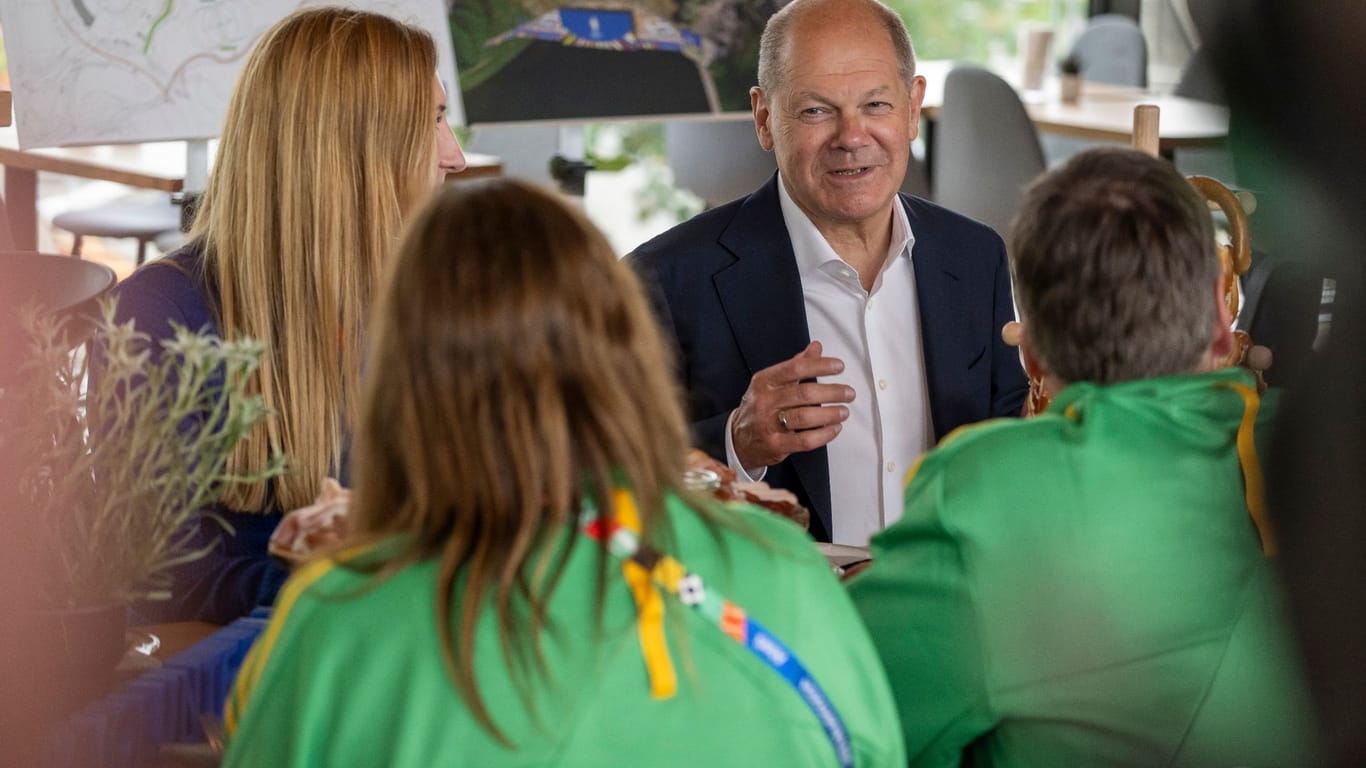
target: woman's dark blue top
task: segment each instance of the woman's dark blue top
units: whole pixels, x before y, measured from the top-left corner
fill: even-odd
[[[206,556],[172,569],[171,600],[138,602],[132,609],[130,622],[140,624],[195,620],[224,624],[249,613],[257,606],[272,604],[288,573],[267,554],[268,539],[281,519],[280,510],[272,506],[259,512],[235,512],[218,505],[211,509],[233,527],[231,535],[210,517],[199,515],[192,522],[195,533],[189,547],[196,549],[217,542]],[[206,274],[200,252],[189,246],[139,270],[116,287],[118,321],[134,320],[137,330],[152,337],[155,355],[160,340],[172,337],[171,321],[193,331],[203,329],[215,334],[219,332],[214,310],[218,296]]]

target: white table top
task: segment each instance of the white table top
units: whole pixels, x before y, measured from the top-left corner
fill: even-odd
[[[1031,118],[1040,131],[1090,139],[1128,142],[1132,133],[1134,107],[1141,104],[1155,104],[1160,108],[1159,134],[1163,151],[1180,146],[1207,146],[1221,144],[1228,136],[1229,114],[1226,107],[1181,97],[1153,93],[1139,88],[1084,82],[1079,103],[1070,105],[1062,103],[1057,80],[1045,81],[1044,88],[1038,91],[1021,91],[1021,98]],[[926,119],[935,120],[943,102],[944,83],[954,63],[946,60],[925,60],[917,63],[917,73],[923,75],[927,82],[923,111]]]

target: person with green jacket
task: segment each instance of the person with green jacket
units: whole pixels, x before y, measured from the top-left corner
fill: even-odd
[[[1283,620],[1258,460],[1275,397],[1259,397],[1255,376],[1240,368],[1219,367],[1234,345],[1206,203],[1168,163],[1129,149],[1086,152],[1032,185],[1015,222],[1009,254],[1023,328],[1021,352],[1030,377],[1055,395],[1046,411],[1032,419],[988,422],[949,436],[907,475],[905,518],[872,540],[872,565],[852,580],[850,590],[886,666],[901,717],[911,766],[1305,765],[1315,759],[1305,693]]]
[[[688,435],[669,361],[637,280],[587,218],[553,195],[514,180],[451,184],[418,218],[402,244],[378,313],[356,443],[349,539],[344,548],[300,568],[282,590],[269,626],[247,656],[225,708],[226,766],[344,765],[425,766],[905,766],[894,704],[880,661],[851,603],[818,550],[796,525],[756,508],[725,506],[687,491],[683,482]]]

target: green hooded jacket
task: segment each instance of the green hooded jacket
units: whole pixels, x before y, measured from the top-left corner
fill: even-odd
[[[1045,413],[1032,419],[986,422],[949,436],[908,475],[905,517],[872,540],[873,565],[849,587],[886,667],[897,701],[911,765],[1072,766],[1280,766],[1312,763],[1306,698],[1279,607],[1274,560],[1264,557],[1262,537],[1274,549],[1273,534],[1253,518],[1263,517],[1257,444],[1274,409],[1274,396],[1259,400],[1249,373],[1226,369],[1199,375],[1148,379],[1104,386],[1078,383],[1059,393]]]

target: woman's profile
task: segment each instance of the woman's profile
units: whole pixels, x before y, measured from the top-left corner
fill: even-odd
[[[463,155],[445,119],[445,97],[436,75],[437,49],[426,31],[378,14],[324,6],[291,14],[264,33],[247,60],[231,97],[216,158],[187,246],[140,270],[118,287],[119,315],[155,340],[171,336],[171,322],[193,329],[206,328],[227,339],[250,337],[266,343],[267,353],[252,385],[274,417],[246,436],[228,466],[238,475],[258,474],[276,452],[288,457],[286,475],[244,488],[207,511],[186,544],[207,554],[172,571],[171,601],[139,604],[139,619],[150,622],[198,619],[222,624],[272,601],[288,573],[267,556],[267,541],[285,512],[312,505],[327,478],[342,474],[357,403],[364,330],[378,280],[407,216],[423,203],[446,173],[464,167]],[[226,520],[232,532],[225,532],[214,518]]]

